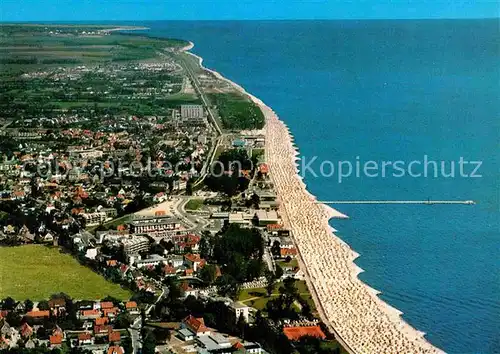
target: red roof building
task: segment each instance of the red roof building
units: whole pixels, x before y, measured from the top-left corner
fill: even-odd
[[[49,337],[50,345],[53,346],[57,346],[61,345],[63,340],[63,336],[59,334],[55,334],[57,335],[52,335]]]
[[[28,323],[24,323],[21,327],[20,332],[22,337],[25,338],[31,337],[32,333],[33,335],[33,330],[31,326],[30,327]]]
[[[293,341],[297,341],[306,336],[310,336],[322,339],[326,339],[326,335],[323,332],[319,326],[306,326],[302,327],[286,327],[282,330],[289,340]]]
[[[39,311],[35,310],[27,313],[26,316],[33,318],[43,318],[48,317],[50,316],[50,312],[48,310],[44,311]]]
[[[101,309],[109,309],[114,307],[114,306],[113,302],[102,302],[100,303]]]
[[[183,320],[183,324],[189,329],[198,335],[209,334],[210,330],[205,326],[204,319],[202,318],[195,318],[194,316],[190,315]]]
[[[107,354],[124,354],[123,349],[119,346],[112,346],[108,348]]]
[[[110,331],[108,336],[108,340],[110,343],[113,342],[120,342],[121,337],[120,332],[116,331]]]

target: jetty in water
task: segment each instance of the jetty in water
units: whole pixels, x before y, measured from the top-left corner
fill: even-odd
[[[455,200],[367,200],[349,201],[343,200],[345,201],[317,201],[317,203],[328,204],[424,204],[428,205],[441,204],[456,204],[471,205],[475,205],[476,203],[475,201],[471,200],[453,201]]]

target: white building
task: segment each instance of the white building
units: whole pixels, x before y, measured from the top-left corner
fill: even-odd
[[[245,322],[249,323],[249,317],[250,307],[247,306],[241,302],[237,301],[236,301],[232,303],[231,303],[229,307],[234,314],[237,322],[240,316],[241,315],[245,321]]]
[[[203,106],[201,105],[181,105],[181,118],[184,119],[198,118],[202,118],[204,117],[204,113]]]

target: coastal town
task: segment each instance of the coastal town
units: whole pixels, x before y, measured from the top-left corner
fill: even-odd
[[[268,106],[216,72],[203,67],[201,58],[189,52],[194,44],[182,40],[154,38],[134,33],[141,28],[68,25],[1,25],[0,52],[2,83],[0,90],[0,310],[0,353],[409,353],[440,353],[373,290],[356,277],[361,271],[353,262],[358,255],[336,235],[328,220],[347,216],[316,201],[298,175],[296,146],[287,127]]]
[[[74,26],[3,26],[0,42],[2,69],[0,128],[0,353],[342,353],[349,352],[323,319],[297,248],[294,231],[288,222],[272,167],[263,109],[252,98],[213,71],[202,68],[199,58],[187,52],[193,45],[185,41],[153,39],[114,31],[110,28],[90,28]]]

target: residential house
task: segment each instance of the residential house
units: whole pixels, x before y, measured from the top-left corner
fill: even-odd
[[[3,320],[3,323],[0,329],[0,334],[5,337],[11,337],[14,331],[14,329],[8,324],[6,320]]]
[[[198,336],[201,336],[208,335],[212,332],[205,326],[204,319],[202,318],[195,318],[194,316],[190,315],[189,315],[182,321],[181,326],[182,328],[186,328],[190,330]]]
[[[111,329],[108,335],[108,341],[111,343],[116,343],[120,342],[121,338],[120,332],[116,331],[113,331]]]
[[[118,346],[110,346],[107,351],[107,354],[124,354],[124,351],[122,347]]]
[[[93,345],[94,343],[94,339],[91,333],[90,332],[86,332],[84,333],[80,333],[78,336],[78,344],[79,346],[88,345]]]
[[[20,329],[20,333],[23,339],[24,338],[29,338],[31,337],[33,333],[33,329],[27,322],[23,323]]]
[[[136,302],[134,301],[127,301],[125,305],[126,310],[131,314],[138,314],[140,313]]]
[[[204,267],[206,263],[205,259],[201,258],[199,254],[190,254],[192,253],[184,255],[184,257],[185,263],[188,267],[193,268],[195,272]]]

